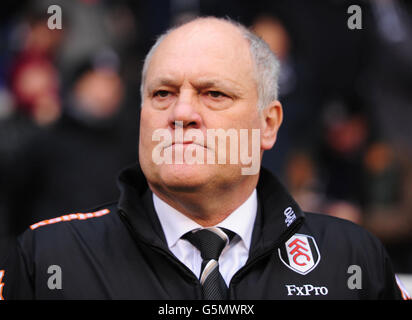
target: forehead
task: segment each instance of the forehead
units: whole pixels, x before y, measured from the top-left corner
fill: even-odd
[[[209,77],[234,83],[247,85],[254,81],[253,74],[253,66],[249,48],[249,44],[238,29],[228,23],[218,22],[203,23],[195,23],[186,25],[175,30],[165,37],[154,53],[149,64],[146,77],[147,82],[162,77],[170,77],[175,79],[194,78],[205,78]]]

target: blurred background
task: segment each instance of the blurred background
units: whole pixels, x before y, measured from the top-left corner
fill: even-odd
[[[350,220],[367,228],[385,244],[397,273],[412,274],[412,5],[409,1],[383,0],[348,1],[342,0],[253,0],[175,0],[119,1],[100,0],[38,1],[3,1],[0,22],[0,260],[4,254],[10,240],[35,222],[69,213],[82,211],[117,199],[116,176],[122,168],[136,161],[138,148],[140,71],[144,57],[158,35],[170,27],[201,15],[228,17],[243,23],[266,41],[281,61],[280,96],[285,115],[275,148],[264,155],[263,164],[277,175],[288,188],[304,210],[324,213]],[[362,10],[362,29],[348,29],[348,6],[358,4]],[[59,5],[62,13],[62,29],[49,29],[48,23],[52,13],[46,12],[50,5]]]

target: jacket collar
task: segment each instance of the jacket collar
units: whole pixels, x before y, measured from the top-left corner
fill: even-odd
[[[305,215],[299,206],[288,192],[275,176],[267,169],[261,167],[260,175],[257,187],[258,199],[259,204],[258,209],[257,219],[255,223],[253,234],[252,245],[249,259],[282,243],[286,241],[300,228],[304,221]]]
[[[261,168],[260,176],[257,187],[258,199],[258,211],[253,232],[251,245],[250,256],[254,256],[273,247],[288,239],[302,224],[304,220],[304,214],[297,204],[281,184],[268,170]],[[167,243],[159,221],[155,212],[151,192],[139,164],[137,164],[122,171],[119,177],[118,183],[121,193],[118,205],[118,208],[125,214],[128,221],[134,230],[136,235],[143,241],[150,244],[167,249]]]
[[[118,205],[118,209],[125,215],[129,223],[133,229],[136,236],[146,243],[155,245],[161,247],[167,247],[165,237],[155,211],[152,199],[152,194],[145,177],[138,163],[125,169],[120,174],[118,180],[118,184],[120,191],[120,197]]]

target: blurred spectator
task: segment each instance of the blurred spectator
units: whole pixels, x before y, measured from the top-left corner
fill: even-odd
[[[296,72],[294,62],[291,53],[291,41],[290,36],[284,24],[279,20],[274,17],[262,15],[264,16],[259,16],[251,27],[254,33],[265,41],[281,62],[281,67],[278,84],[279,88],[279,95],[282,97],[293,91],[296,84]]]
[[[402,169],[399,162],[395,157],[394,151],[387,143],[379,142],[375,142],[369,146],[364,155],[364,183],[363,187],[365,199],[366,209],[369,211],[373,211],[385,207],[391,207],[398,204],[402,199],[401,195],[402,181]]]
[[[356,99],[344,97],[335,97],[328,101],[324,107],[323,122],[323,138],[319,140],[317,149],[321,178],[325,183],[325,194],[328,199],[333,200],[345,201],[357,206],[361,206],[363,202],[362,183],[363,161],[362,159],[366,148],[372,136],[368,119],[363,113],[360,104]]]
[[[411,177],[412,157],[412,147],[410,129],[412,92],[410,88],[412,77],[412,4],[408,1],[384,0],[369,1],[374,22],[372,31],[373,41],[373,50],[369,56],[368,66],[359,82],[359,91],[370,106],[369,111],[379,130],[379,139],[371,145],[365,154],[364,161],[365,171],[364,175],[365,183],[363,187],[367,201],[365,209],[366,227],[379,237],[387,247],[397,272],[412,272],[412,185]]]
[[[31,14],[28,21],[28,27],[24,37],[21,50],[17,55],[11,71],[11,87],[18,110],[33,119],[35,123],[42,126],[52,123],[59,117],[61,110],[61,104],[59,96],[59,76],[58,71],[55,65],[55,57],[56,51],[61,42],[62,36],[62,31],[58,29],[48,29],[47,22],[48,17],[46,12],[37,13]]]
[[[0,259],[8,240],[22,231],[34,221],[91,205],[96,201],[104,202],[117,197],[115,178],[119,169],[137,159],[139,97],[135,88],[139,87],[139,51],[136,45],[136,22],[134,15],[139,11],[140,4],[129,5],[126,1],[58,1],[41,0],[34,2],[19,2],[20,6],[12,5],[7,20],[1,20],[0,30],[2,51],[0,63]],[[48,17],[47,9],[50,4],[60,5],[63,15],[62,30],[50,30],[47,26]],[[124,62],[121,66],[115,53],[105,49],[114,44]],[[98,58],[83,64],[87,58],[99,52]]]
[[[412,268],[412,163],[410,158],[399,157],[392,146],[384,142],[378,142],[371,145],[365,154],[364,163],[365,167],[364,180],[364,189],[366,197],[365,218],[365,226],[373,233],[380,238],[387,247],[397,272],[410,273]]]
[[[119,62],[114,52],[102,52],[85,63],[80,65],[74,73],[73,79],[65,98],[63,113],[60,119],[53,127],[42,131],[32,139],[27,147],[16,160],[15,169],[10,176],[9,210],[12,214],[16,233],[20,232],[36,221],[46,219],[79,210],[85,210],[97,203],[104,203],[117,198],[118,192],[116,185],[116,178],[119,171],[125,166],[137,160],[137,130],[138,110],[136,106],[134,117],[124,113],[125,93],[124,83],[118,73]]]
[[[285,25],[277,18],[267,14],[256,17],[251,26],[252,31],[266,42],[279,59],[280,63],[280,72],[278,80],[279,90],[279,98],[283,104],[285,121],[282,125],[276,145],[273,149],[265,152],[263,159],[263,165],[282,178],[285,178],[286,161],[290,150],[298,148],[299,141],[303,139],[300,136],[298,128],[302,128],[298,109],[303,110],[310,110],[308,103],[305,99],[305,94],[298,88],[297,77],[297,73],[301,72],[301,68],[297,66],[297,64],[292,52],[292,41]],[[301,81],[298,85],[302,85]]]
[[[286,173],[285,179],[287,184],[288,189],[299,204],[305,210],[311,212],[323,212],[323,204],[325,200],[324,193],[324,187],[320,180],[316,160],[307,153],[302,151],[294,151],[289,154],[287,164],[285,169]]]

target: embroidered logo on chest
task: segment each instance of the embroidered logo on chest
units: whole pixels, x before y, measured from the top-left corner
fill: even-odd
[[[282,262],[290,269],[300,274],[305,275],[312,271],[316,267],[320,260],[320,255],[315,239],[311,236],[306,235],[302,234],[295,234],[282,246],[278,250],[279,256]]]

